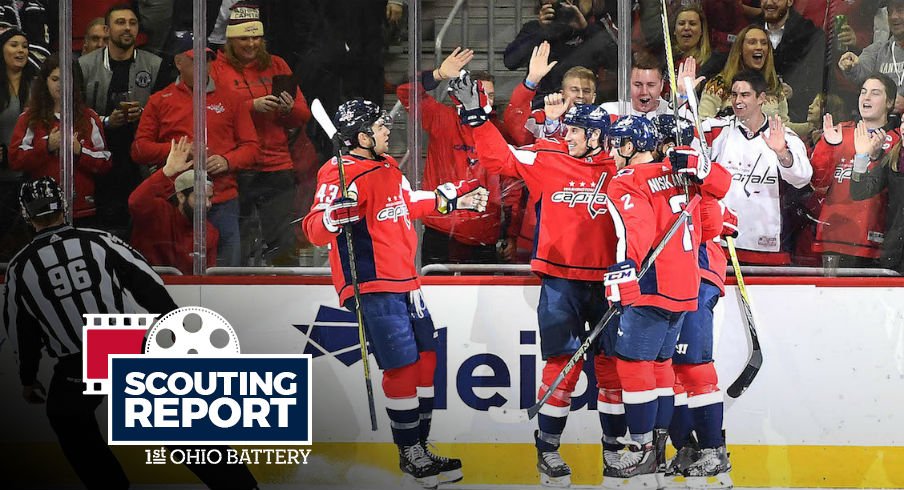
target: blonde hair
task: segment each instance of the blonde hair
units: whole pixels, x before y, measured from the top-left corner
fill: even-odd
[[[709,31],[708,22],[702,8],[699,4],[690,4],[682,7],[677,11],[671,24],[671,28],[674,39],[677,39],[677,27],[678,17],[685,12],[693,12],[697,14],[700,22],[701,34],[700,39],[695,47],[691,51],[679,53],[685,57],[694,57],[699,67],[710,58],[712,51],[709,35]],[[678,51],[678,47],[677,42],[673,42],[673,46],[674,50]]]
[[[719,75],[723,84],[728,85],[720,88],[726,90],[730,89],[731,82],[739,72],[754,70],[744,65],[742,53],[744,42],[748,33],[753,30],[758,30],[764,33],[767,38],[767,50],[764,65],[760,71],[765,79],[767,87],[766,93],[770,96],[780,98],[782,97],[782,88],[774,66],[774,54],[771,42],[768,42],[768,34],[763,27],[756,25],[750,25],[738,33],[737,37],[730,51],[725,65]]]
[[[227,38],[227,43],[222,47],[227,61],[230,65],[239,70],[243,69],[246,64],[241,62],[235,54],[235,50],[232,46],[233,40],[239,38]],[[255,60],[257,64],[257,69],[262,70],[268,69],[272,63],[272,59],[267,49],[265,40],[261,37],[261,48],[259,49]]]
[[[591,70],[585,67],[581,66],[574,66],[565,72],[562,78],[563,84],[566,79],[571,78],[576,78],[580,80],[588,81],[595,85],[597,81],[596,74]]]

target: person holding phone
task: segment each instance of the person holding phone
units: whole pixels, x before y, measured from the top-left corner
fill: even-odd
[[[226,88],[247,102],[257,132],[260,148],[257,160],[251,169],[239,172],[237,176],[239,192],[242,263],[246,265],[257,265],[257,255],[265,265],[292,265],[295,249],[291,223],[296,183],[288,143],[287,130],[303,126],[310,118],[311,113],[288,64],[281,57],[268,53],[263,37],[264,29],[257,6],[239,3],[233,6],[226,32],[226,44],[210,67],[210,74],[218,86]]]

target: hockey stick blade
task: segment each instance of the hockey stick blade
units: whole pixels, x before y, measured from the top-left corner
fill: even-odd
[[[511,424],[529,422],[532,417],[527,410],[498,407],[494,406],[488,408],[488,413],[491,419],[500,423]]]
[[[337,131],[331,119],[318,99],[314,99],[310,106],[312,114],[315,119],[331,140]]]
[[[761,350],[754,350],[746,366],[742,372],[727,390],[727,394],[732,398],[738,398],[747,390],[756,376],[762,364],[763,357]]]

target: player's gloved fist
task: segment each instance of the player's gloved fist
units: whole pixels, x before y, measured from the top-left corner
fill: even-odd
[[[736,238],[739,234],[738,221],[738,216],[735,211],[720,201],[720,206],[722,210],[723,228],[720,236]]]
[[[463,70],[461,75],[449,82],[448,91],[450,97],[455,104],[462,124],[469,125],[475,127],[482,125],[487,120],[492,108],[484,88],[482,82],[478,80],[473,80],[468,72]]]
[[[625,306],[631,305],[639,299],[641,293],[637,279],[637,267],[634,261],[629,259],[615,264],[607,268],[607,272],[604,276],[604,283],[607,299],[611,302],[613,306],[620,309]]]
[[[676,172],[687,176],[694,182],[699,184],[710,174],[711,164],[708,159],[702,158],[698,152],[689,146],[679,146],[672,149],[668,156],[673,168]]]
[[[488,200],[489,191],[480,185],[477,179],[470,180],[463,180],[456,183],[448,182],[437,187],[435,192],[437,196],[437,210],[442,214],[447,214],[456,210],[469,210],[479,212],[485,211]]]
[[[354,223],[360,220],[360,214],[358,200],[346,197],[342,197],[336,199],[331,202],[324,212],[323,217],[323,221],[326,228],[332,232],[337,232],[342,225]]]

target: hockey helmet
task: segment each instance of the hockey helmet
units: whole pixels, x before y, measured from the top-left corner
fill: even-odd
[[[669,114],[661,114],[653,117],[653,123],[659,135],[658,142],[660,145],[668,141],[672,141],[677,144],[679,140],[676,139],[676,124],[680,131],[680,143],[683,145],[689,145],[694,138],[694,129],[692,123],[688,120],[684,118],[677,118],[673,115]]]
[[[608,136],[610,140],[610,146],[617,148],[623,146],[625,142],[629,141],[633,143],[635,152],[651,151],[655,149],[658,139],[658,135],[656,129],[651,121],[641,116],[626,115],[622,116],[611,125],[608,132]]]
[[[601,105],[587,104],[575,104],[565,113],[563,121],[565,125],[580,127],[588,131],[592,129],[599,129],[601,132],[601,140],[606,137],[610,126],[610,117],[607,111]]]
[[[63,191],[53,178],[49,177],[43,177],[31,182],[27,182],[22,185],[19,192],[19,202],[23,216],[26,220],[59,212],[64,212],[66,208]]]
[[[362,132],[373,136],[372,125],[381,120],[387,128],[391,129],[391,119],[380,106],[370,101],[359,98],[348,101],[340,105],[333,119],[338,134],[343,144],[349,148],[359,147],[357,135]]]

